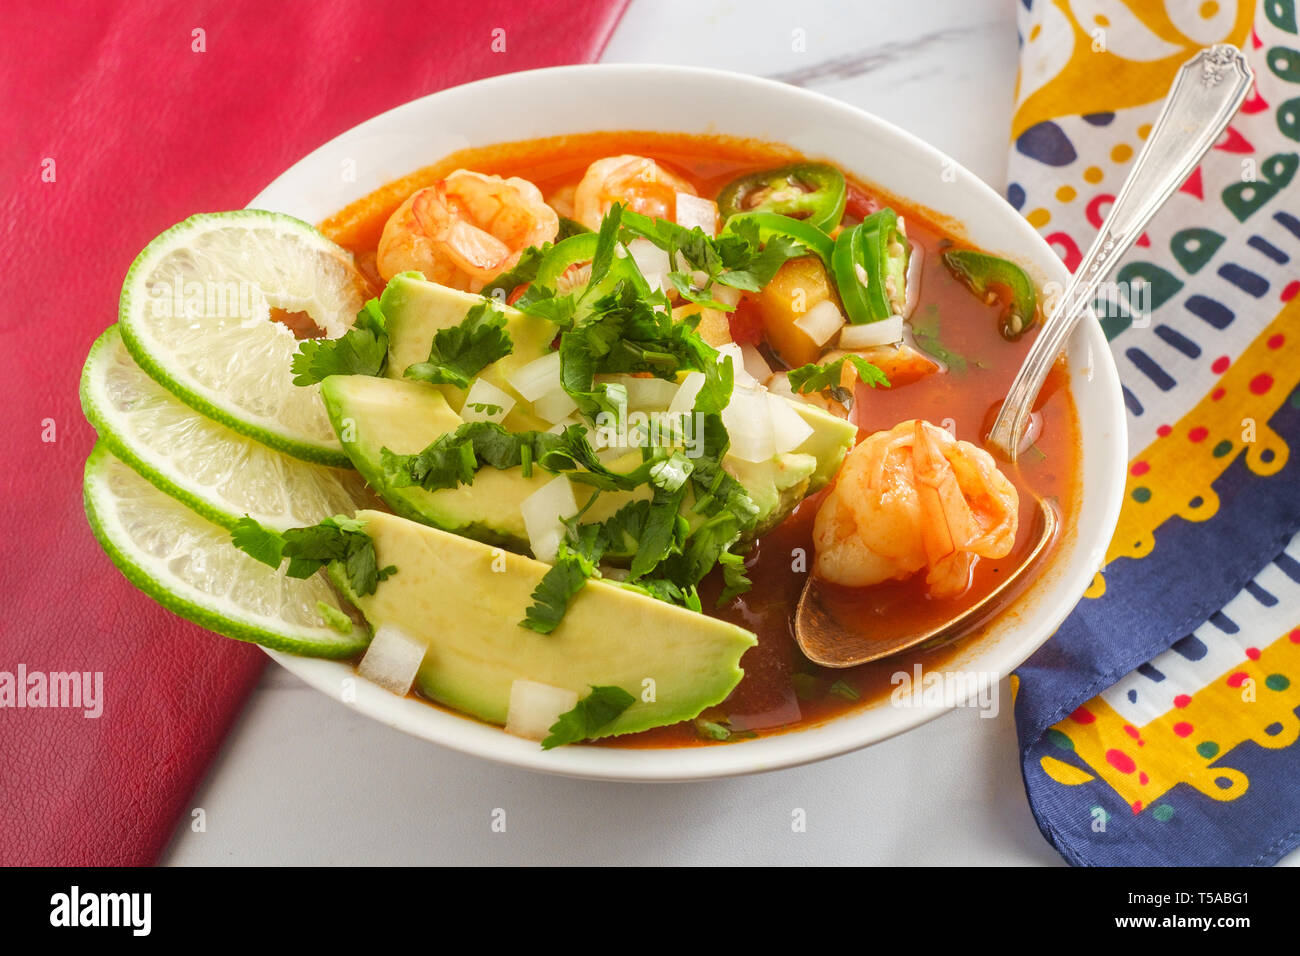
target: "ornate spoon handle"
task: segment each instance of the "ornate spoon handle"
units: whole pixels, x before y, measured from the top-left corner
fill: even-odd
[[[1012,385],[987,439],[989,446],[1012,462],[1016,460],[1027,420],[1046,377],[1079,319],[1088,311],[1102,281],[1140,235],[1154,214],[1185,181],[1231,120],[1247,96],[1254,76],[1238,48],[1224,44],[1200,51],[1179,70],[1163,108],[1093,244],[1045,322]]]

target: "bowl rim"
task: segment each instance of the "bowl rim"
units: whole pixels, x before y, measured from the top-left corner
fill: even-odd
[[[412,697],[400,698],[364,680],[347,663],[297,656],[262,648],[273,660],[324,694],[384,724],[457,751],[523,769],[587,779],[657,782],[715,779],[798,766],[855,751],[911,730],[959,706],[962,701],[907,707],[868,707],[806,727],[726,745],[659,749],[575,746],[546,751],[495,726]],[[1041,281],[1068,282],[1069,272],[1041,235],[990,186],[951,157],[911,133],[867,111],[824,94],[761,77],[714,68],[657,64],[598,63],[546,68],[502,74],[434,92],[386,110],[337,135],[298,160],[263,189],[248,205],[301,215],[293,206],[298,183],[321,157],[332,156],[343,146],[429,109],[431,104],[482,97],[499,90],[535,82],[577,81],[599,75],[614,83],[673,77],[704,84],[731,85],[737,92],[784,97],[783,112],[804,102],[811,109],[830,112],[901,144],[910,154],[954,170],[957,182],[983,205],[999,209],[1018,244],[1037,250],[1031,268]],[[1040,574],[1052,574],[1055,586],[1078,596],[1071,600],[1063,592],[1034,641],[1022,639],[1004,649],[1002,641],[973,657],[990,680],[1001,681],[1050,638],[1079,601],[1103,559],[1122,504],[1127,458],[1126,420],[1117,367],[1095,315],[1074,330],[1069,348],[1086,353],[1089,388],[1100,387],[1113,414],[1093,450],[1110,467],[1105,487],[1082,489],[1085,454],[1080,453],[1080,494],[1101,498],[1101,522],[1078,528],[1072,568],[1063,567],[1068,553],[1057,551]],[[351,183],[355,194],[338,203],[334,212],[378,187]],[[1071,392],[1079,405],[1078,370],[1071,362]],[[560,120],[553,136],[582,128]],[[437,159],[414,162],[407,174]],[[504,138],[471,145],[512,141]]]

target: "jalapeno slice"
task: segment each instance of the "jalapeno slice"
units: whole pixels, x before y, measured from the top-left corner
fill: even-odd
[[[538,267],[535,281],[538,285],[556,290],[558,281],[571,267],[589,263],[594,259],[598,242],[598,233],[589,231],[561,240],[545,252]],[[616,256],[597,291],[601,293],[611,291],[619,280],[630,281],[641,293],[648,293],[650,287],[630,259]]]
[[[773,213],[803,221],[827,234],[839,224],[845,209],[847,186],[843,173],[828,164],[802,163],[745,175],[729,183],[718,196],[718,208],[724,219],[747,213]]]
[[[842,231],[836,240],[831,259],[831,271],[849,323],[860,324],[884,320],[902,311],[906,295],[906,272],[910,246],[905,234],[898,229],[898,217],[892,209],[884,208],[870,215],[857,226]]]
[[[765,244],[772,236],[784,236],[799,242],[820,258],[829,271],[834,241],[826,233],[802,220],[769,212],[743,213],[728,219],[723,228],[723,233],[734,232],[746,222],[751,222],[757,226],[760,243]]]
[[[973,250],[956,250],[943,253],[943,261],[952,274],[976,295],[987,300],[991,294],[1002,298],[1005,306],[999,319],[1000,332],[1006,340],[1015,341],[1034,324],[1037,313],[1037,294],[1032,281],[1022,268],[1006,259]]]

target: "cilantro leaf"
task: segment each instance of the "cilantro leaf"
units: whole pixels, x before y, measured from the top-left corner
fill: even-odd
[[[352,328],[338,339],[309,339],[301,342],[292,360],[293,384],[301,386],[314,384],[331,375],[339,374],[382,375],[386,369],[388,354],[388,338],[385,319],[378,298],[371,298],[358,314]]]
[[[468,388],[472,378],[488,365],[508,355],[513,350],[513,343],[505,327],[505,316],[488,301],[473,306],[459,325],[437,331],[434,336],[428,360],[408,367],[403,374],[406,378],[436,384],[449,384],[462,388]]]
[[[541,744],[546,750],[593,737],[615,720],[637,700],[622,688],[614,686],[593,686],[591,692],[579,701],[573,709],[561,715],[555,724],[549,728],[550,734]]]
[[[490,283],[480,290],[480,294],[487,298],[503,303],[516,288],[534,281],[546,252],[551,248],[551,243],[546,243],[541,246],[531,246],[525,249],[512,269],[498,276]],[[565,236],[557,236],[557,242]]]
[[[511,432],[498,423],[481,421],[464,423],[454,430],[441,436],[420,452],[413,454],[397,454],[385,447],[381,449],[381,466],[396,487],[418,486],[431,491],[471,484],[478,469],[486,464],[501,470],[548,458],[552,449],[562,445],[561,436],[539,431]]]
[[[532,593],[532,604],[527,608],[524,620],[519,622],[520,626],[542,634],[551,634],[561,621],[571,600],[582,588],[590,577],[599,576],[596,566],[599,556],[569,548],[566,541],[561,541],[555,563],[545,574]]]
[[[793,392],[805,394],[827,390],[835,400],[847,405],[852,402],[852,392],[840,385],[844,363],[849,361],[857,371],[860,381],[872,387],[890,387],[889,381],[879,368],[856,355],[848,354],[823,365],[812,363],[788,371],[787,376]]]
[[[278,569],[283,559],[284,537],[276,531],[266,528],[246,514],[235,525],[232,530],[232,542],[235,547],[267,566]]]
[[[724,579],[724,588],[717,601],[717,606],[723,606],[739,595],[752,590],[752,583],[746,573],[744,556],[725,550],[719,555],[718,562],[722,568]]]
[[[289,559],[286,576],[305,579],[331,562],[339,561],[354,592],[360,597],[375,593],[377,584],[398,570],[392,566],[379,569],[372,540],[364,531],[364,522],[342,515],[326,519],[314,526],[290,529],[280,532],[265,528],[247,514],[232,528],[232,544],[255,559],[274,568],[279,568],[285,557]]]

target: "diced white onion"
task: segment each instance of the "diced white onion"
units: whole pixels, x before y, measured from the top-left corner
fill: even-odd
[[[540,741],[549,736],[549,728],[555,724],[561,715],[573,709],[579,698],[577,692],[543,683],[524,680],[514,680],[511,686],[505,729],[507,733],[528,739]]]
[[[553,564],[560,543],[565,533],[564,519],[576,514],[578,509],[571,484],[566,476],[559,475],[522,501],[520,507],[531,549],[538,560]]]
[[[663,410],[669,405],[679,388],[676,382],[650,377],[642,377],[627,375],[608,376],[608,381],[624,385],[627,391],[629,410]]]
[[[879,321],[844,327],[840,334],[838,344],[840,348],[853,350],[891,344],[901,340],[903,336],[903,320],[901,316],[896,315]]]
[[[770,394],[768,396],[772,416],[774,448],[775,454],[783,454],[794,450],[801,446],[814,431],[788,400],[778,395]]]
[[[741,290],[718,283],[714,283],[709,288],[708,293],[712,299],[727,306],[726,311],[734,311],[740,302]]]
[[[697,397],[705,382],[705,376],[703,372],[693,371],[685,375],[668,407],[668,411],[672,413],[686,413],[692,411]]]
[[[715,237],[717,225],[717,207],[714,201],[685,193],[680,192],[676,194],[676,223],[688,229],[699,227],[710,238]]]
[[[546,421],[554,424],[567,418],[579,407],[568,393],[561,388],[555,388],[532,401],[533,410],[536,415]]]
[[[734,343],[728,343],[718,347],[719,356],[718,360],[720,364],[727,357],[732,358],[733,376],[733,381],[736,385],[753,388],[758,385],[758,380],[748,372],[745,362],[744,354],[741,347]]]
[[[843,315],[833,301],[827,299],[818,303],[797,319],[794,324],[805,332],[816,345],[821,346],[830,340],[846,323]]]
[[[920,286],[924,253],[922,247],[914,243],[910,245],[909,259],[905,275],[906,279],[904,305],[901,315],[903,319],[908,319],[913,312],[919,299]]]
[[[462,419],[467,422],[483,421],[500,423],[516,404],[516,400],[503,390],[484,379],[480,378],[474,381],[468,391],[461,412]],[[473,405],[485,406],[485,410],[477,411]],[[493,405],[501,409],[495,413],[490,410]]]
[[[758,382],[765,382],[772,376],[772,370],[756,347],[751,344],[744,344],[741,349],[745,370]]]
[[[730,402],[722,412],[722,418],[730,438],[730,454],[743,461],[758,463],[770,460],[775,455],[775,439],[771,404],[766,392],[736,386],[733,390]]]
[[[408,693],[428,649],[428,644],[393,625],[385,624],[378,627],[358,669],[360,675],[394,693],[403,696]]]
[[[558,352],[552,352],[517,369],[508,376],[509,383],[526,400],[531,402],[554,390],[560,381],[560,356]]]
[[[648,239],[639,237],[632,240],[627,244],[628,252],[651,288],[662,290],[667,286],[666,275],[672,270],[667,252],[655,245]]]

